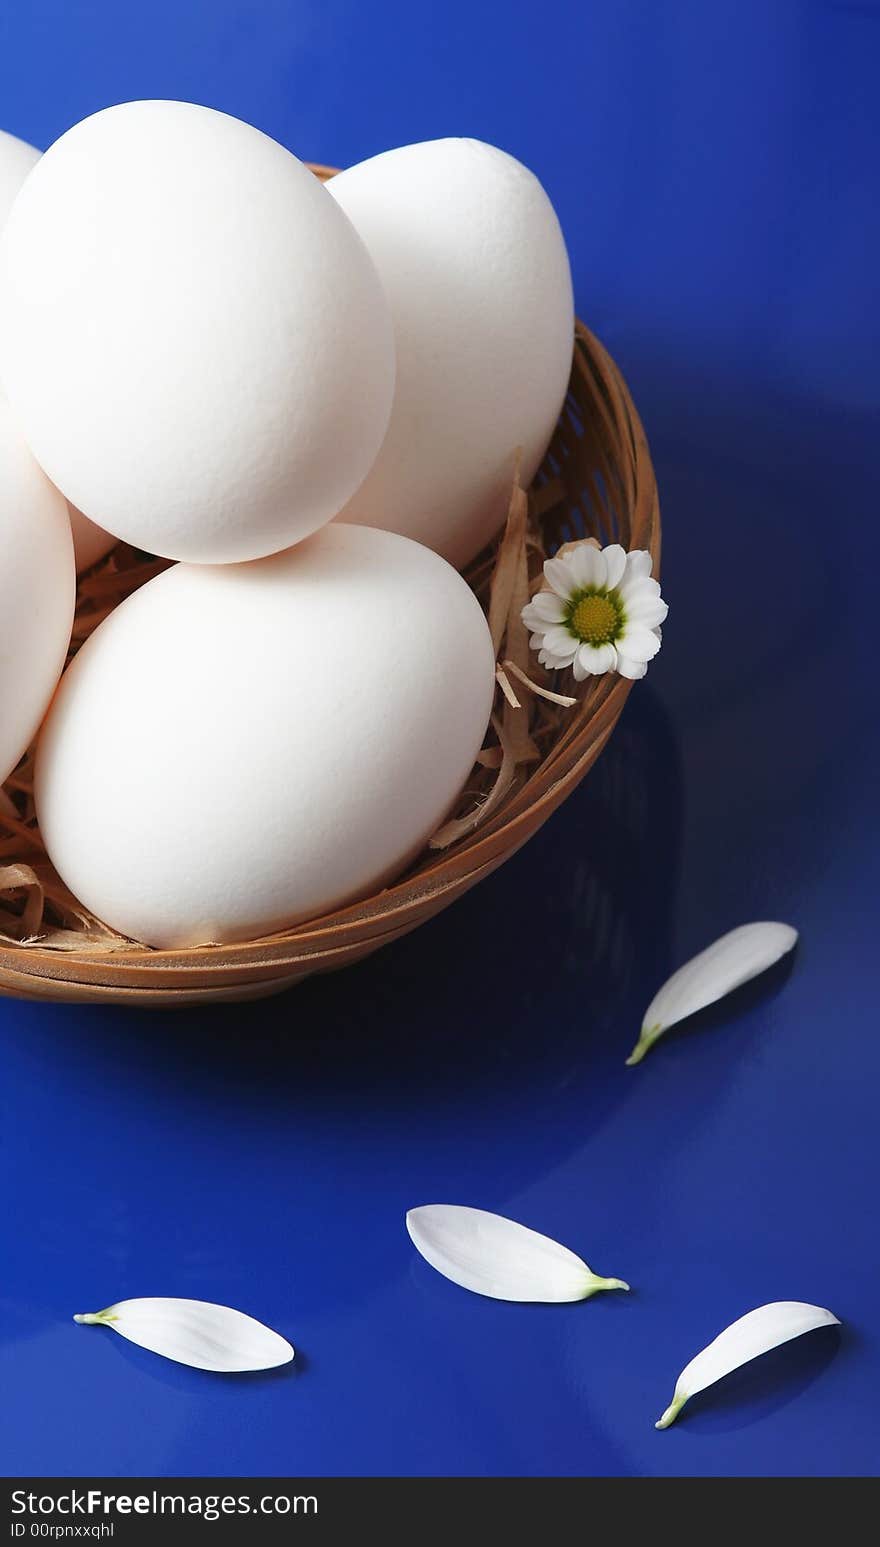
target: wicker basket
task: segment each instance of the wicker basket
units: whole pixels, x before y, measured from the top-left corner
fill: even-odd
[[[245,944],[159,951],[132,944],[101,954],[85,948],[50,949],[38,941],[0,940],[0,993],[20,998],[165,1007],[257,998],[278,992],[314,973],[349,965],[420,925],[497,868],[531,837],[578,784],[603,749],[623,708],[631,684],[615,675],[579,684],[576,706],[544,714],[535,737],[539,757],[518,768],[516,778],[482,825],[443,851],[428,850],[401,880],[368,899],[279,935]],[[569,395],[547,458],[530,492],[530,518],[548,553],[570,538],[593,534],[602,542],[618,540],[627,548],[647,548],[659,566],[660,522],[656,487],[645,435],[623,379],[602,345],[578,322]],[[483,596],[492,557],[483,555],[467,576]],[[155,563],[139,556],[130,588],[156,570]],[[7,838],[2,865],[32,862],[34,852],[13,853]],[[320,176],[332,175],[329,169],[315,168]]]

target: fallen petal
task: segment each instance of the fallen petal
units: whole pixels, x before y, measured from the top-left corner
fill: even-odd
[[[630,1066],[639,1063],[651,1046],[671,1026],[720,999],[769,968],[794,947],[799,935],[791,925],[773,922],[757,922],[741,926],[727,933],[676,971],[657,993],[645,1013],[639,1040],[626,1062]]]
[[[238,1372],[275,1368],[294,1359],[294,1349],[284,1338],[248,1315],[227,1307],[198,1300],[159,1297],[131,1299],[116,1303],[99,1312],[75,1315],[73,1319],[80,1324],[107,1325],[130,1341],[174,1361],[200,1369],[221,1372]]]
[[[823,1326],[839,1324],[838,1318],[826,1309],[805,1303],[784,1301],[766,1304],[744,1315],[725,1329],[684,1368],[677,1381],[672,1401],[655,1425],[659,1429],[667,1428],[675,1420],[685,1403],[695,1394],[705,1389],[744,1364],[805,1333]]]
[[[445,1277],[464,1288],[489,1297],[508,1301],[556,1303],[584,1300],[600,1290],[630,1288],[621,1280],[596,1276],[581,1258],[555,1241],[502,1216],[471,1207],[434,1204],[411,1209],[406,1216],[407,1229],[414,1245],[427,1262]]]

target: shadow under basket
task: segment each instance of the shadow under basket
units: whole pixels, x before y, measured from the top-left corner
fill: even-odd
[[[578,321],[569,393],[547,456],[527,496],[515,489],[507,529],[465,572],[490,617],[499,659],[513,659],[546,687],[577,700],[567,707],[534,695],[512,674],[508,685],[521,707],[514,707],[499,686],[488,744],[445,829],[401,879],[371,897],[280,934],[243,944],[160,951],[98,933],[85,911],[67,906],[42,849],[28,787],[28,761],[7,782],[11,804],[0,808],[0,876],[5,880],[0,927],[0,994],[26,999],[174,1007],[217,1001],[242,1001],[280,992],[311,974],[350,965],[422,924],[499,867],[529,839],[574,789],[598,757],[618,720],[632,684],[614,674],[574,684],[570,673],[543,674],[529,650],[518,614],[529,591],[539,586],[542,562],[565,542],[587,537],[651,551],[657,575],[660,555],[660,519],[655,481],[645,435],[624,381],[602,344]],[[166,565],[120,547],[80,580],[73,649],[118,600]]]

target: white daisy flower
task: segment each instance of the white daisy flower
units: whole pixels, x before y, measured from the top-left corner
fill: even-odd
[[[667,616],[667,604],[662,600],[659,583],[651,578],[652,560],[649,552],[638,550],[628,553],[617,543],[600,550],[584,542],[568,552],[546,561],[543,567],[548,587],[538,592],[522,611],[522,620],[531,633],[530,644],[542,665],[551,669],[572,668],[576,680],[613,671],[631,680],[645,676],[647,664],[661,648],[660,626]]]

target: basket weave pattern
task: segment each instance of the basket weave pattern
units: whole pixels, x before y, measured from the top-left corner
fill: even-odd
[[[161,951],[118,940],[112,950],[95,950],[83,912],[54,906],[51,884],[42,899],[14,889],[17,865],[50,871],[32,817],[26,763],[7,783],[19,820],[0,812],[0,885],[6,880],[0,924],[0,993],[25,998],[163,1006],[255,998],[283,989],[310,974],[351,964],[421,924],[491,873],[527,841],[582,779],[607,743],[632,684],[614,675],[575,684],[558,673],[547,685],[578,698],[570,709],[531,698],[524,730],[531,751],[478,826],[444,849],[428,849],[404,877],[372,897],[273,937],[244,944]],[[529,493],[526,551],[532,590],[538,585],[542,559],[567,541],[586,536],[652,552],[655,575],[659,568],[660,518],[654,475],[642,426],[618,368],[592,334],[578,322],[569,393],[547,457]],[[81,582],[72,649],[77,647],[118,600],[165,565],[119,548]],[[491,747],[460,798],[456,816],[479,810],[495,777],[499,751],[493,764]],[[499,543],[470,567],[467,577],[486,608]],[[45,930],[64,923],[65,949],[46,947]],[[40,903],[36,929],[23,915]],[[82,949],[75,932],[82,923]]]

